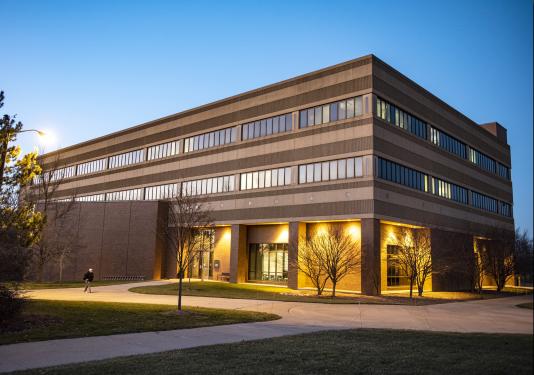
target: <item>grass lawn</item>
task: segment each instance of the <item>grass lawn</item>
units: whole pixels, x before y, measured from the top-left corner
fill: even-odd
[[[221,282],[202,281],[191,281],[190,287],[188,282],[184,283],[183,295],[227,298],[248,299],[269,300],[293,302],[347,303],[401,304],[414,304],[419,305],[430,304],[486,298],[493,298],[506,295],[516,295],[511,292],[497,293],[490,291],[484,291],[482,295],[465,292],[425,292],[424,296],[410,300],[407,293],[392,293],[379,296],[367,296],[358,294],[342,293],[336,293],[336,298],[332,299],[326,290],[324,296],[319,297],[315,295],[315,291],[309,290],[294,290],[286,287],[252,284],[237,284]],[[128,289],[133,292],[146,294],[177,295],[178,283],[161,285],[136,287]]]
[[[332,331],[231,344],[211,346],[146,355],[126,357],[96,362],[23,372],[25,374],[57,374],[98,375],[112,373],[122,373],[131,375],[151,373],[158,374],[319,374],[327,373],[344,374],[532,374],[533,339],[531,335],[462,334],[363,329],[361,330]]]
[[[84,281],[65,281],[61,282],[24,282],[19,284],[19,288],[25,290],[51,289],[68,288],[80,288],[85,286]],[[119,281],[103,280],[101,281],[93,281],[91,284],[92,287],[101,286],[123,284],[140,282],[142,281]]]
[[[178,315],[174,313],[177,308],[167,305],[161,305],[91,302],[73,302],[38,300],[30,300],[24,311],[22,319],[0,326],[0,344],[9,344],[13,343],[66,338],[107,335],[136,332],[168,330],[250,322],[279,319],[278,315],[234,310],[202,308],[184,308],[187,314]]]

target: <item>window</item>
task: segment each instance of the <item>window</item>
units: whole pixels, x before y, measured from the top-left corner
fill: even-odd
[[[104,198],[106,198],[104,193],[100,194],[96,194],[84,196],[81,196],[75,197],[75,201],[80,202],[94,202],[103,201],[107,200]]]
[[[272,187],[285,186],[291,184],[291,167],[286,167],[284,168],[280,168],[253,172],[241,173],[240,180],[240,190],[248,190],[265,188]]]
[[[259,280],[277,282],[287,281],[288,271],[288,244],[269,243],[262,244],[255,243],[249,245],[249,249],[248,280]]]
[[[234,191],[235,187],[235,179],[234,175],[230,175],[226,176],[214,177],[190,181],[182,182],[182,194],[188,196],[205,195],[229,192]],[[249,181],[252,183],[252,180]]]
[[[311,126],[328,123],[334,121],[352,118],[363,114],[362,107],[362,96],[352,98],[307,109],[299,111],[299,128],[305,128]]]
[[[132,189],[120,191],[106,193],[106,200],[109,201],[120,201],[139,200],[143,200],[143,188],[138,188],[136,189]]]
[[[497,205],[497,200],[486,195],[473,191],[471,191],[471,205],[477,208],[487,211],[497,213],[498,208]]]
[[[144,161],[144,154],[142,148],[141,150],[137,150],[129,152],[116,155],[109,157],[109,162],[108,169],[116,168],[128,165],[133,164],[139,163]]]
[[[323,162],[312,163],[303,165],[299,165],[299,184],[342,179],[357,177],[362,177],[363,175],[362,169],[363,159],[362,157],[358,157],[354,158],[349,158]]]
[[[279,116],[271,117],[257,121],[248,123],[242,125],[242,140],[246,140],[289,131],[292,129],[292,117],[291,113],[285,114]]]
[[[176,197],[178,195],[179,187],[179,183],[174,183],[170,184],[166,184],[157,186],[145,187],[145,193],[144,200],[156,200],[172,198]]]
[[[179,154],[179,140],[170,142],[166,143],[149,147],[148,146],[147,153],[147,160],[152,160],[171,156]]]
[[[402,110],[390,103],[378,97],[376,97],[376,115],[383,120],[406,130],[420,138],[427,139],[427,124],[418,118]]]
[[[61,180],[73,177],[76,175],[76,166],[71,166],[67,167],[58,168],[52,172],[48,171],[43,172],[41,176],[36,176],[32,179],[34,184],[39,184],[43,181],[54,181]]]
[[[489,171],[493,173],[497,173],[496,166],[496,161],[484,154],[477,150],[470,147],[469,150],[469,160],[473,163],[485,170]]]
[[[409,168],[388,160],[378,157],[378,170],[377,174],[379,178],[422,191],[428,191],[428,175],[413,169]]]
[[[100,159],[87,162],[79,164],[77,166],[76,174],[79,175],[83,175],[96,172],[101,171],[106,169],[106,165],[107,159],[103,158],[104,159]]]
[[[404,287],[409,286],[409,279],[404,272],[397,261],[400,247],[396,245],[387,245],[387,287]]]
[[[436,195],[445,198],[464,204],[468,205],[468,191],[467,189],[455,184],[447,182],[438,178],[431,177],[431,192]]]
[[[236,127],[227,128],[219,130],[212,132],[202,134],[187,138],[184,141],[184,153],[194,151],[220,146],[227,144],[234,143],[237,137],[237,132]]]
[[[467,148],[466,144],[451,136],[446,133],[439,130],[431,126],[430,129],[430,141],[437,146],[464,159],[468,158],[467,157]]]
[[[510,169],[504,165],[500,163],[497,164],[498,168],[498,174],[499,176],[508,180],[511,180],[511,176]]]
[[[499,208],[499,213],[504,216],[508,217],[512,217],[512,206],[508,203],[500,201],[499,204],[500,210]]]

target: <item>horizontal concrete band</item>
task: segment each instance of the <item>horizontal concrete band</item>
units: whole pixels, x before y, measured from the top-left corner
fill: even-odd
[[[445,164],[439,163],[429,157],[424,157],[394,143],[388,141],[379,137],[374,137],[373,150],[379,152],[381,156],[385,157],[392,156],[392,160],[402,164],[406,162],[412,165],[415,169],[419,169],[432,175],[457,184],[464,187],[490,195],[498,199],[512,203],[513,197],[511,182],[503,180],[499,177],[484,171],[480,168],[473,165],[468,160],[463,160],[447,153],[447,157],[465,165],[461,170],[453,168]],[[380,126],[389,131],[394,132],[396,136],[400,136],[410,141],[423,146],[429,150],[429,156],[438,151],[436,147],[407,133],[401,129],[396,129],[389,125],[377,122],[375,125]],[[495,180],[498,179],[505,185],[509,185],[508,189],[504,190],[473,177],[473,168],[477,172],[485,175]]]
[[[501,144],[491,134],[475,125],[480,136],[476,136],[471,133],[459,128],[459,125],[452,122],[434,110],[421,103],[392,85],[386,82],[373,74],[373,92],[387,100],[391,98],[405,110],[428,122],[432,125],[469,144],[488,155],[498,160],[502,160],[505,164],[510,165],[510,158],[509,147]],[[506,150],[508,152],[499,152],[498,149]]]
[[[267,117],[272,113],[286,110],[289,112],[298,107],[304,106],[310,103],[371,88],[371,76],[365,76],[359,78],[329,86],[290,97],[281,99],[268,103],[258,105],[245,110],[241,110],[218,116],[202,121],[196,122],[158,133],[147,135],[128,141],[115,144],[115,145],[97,149],[71,157],[65,158],[60,158],[62,164],[73,164],[113,153],[118,153],[122,151],[160,141],[164,142],[178,137],[183,138],[201,132],[213,130],[237,122],[246,122],[246,120],[259,116],[263,116]]]

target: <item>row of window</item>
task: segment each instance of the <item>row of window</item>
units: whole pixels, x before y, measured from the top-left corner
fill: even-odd
[[[428,140],[435,145],[464,159],[467,159],[483,169],[499,175],[504,178],[511,179],[509,168],[503,165],[499,164],[499,171],[497,171],[497,162],[492,158],[477,150],[472,148],[459,140],[440,130],[430,126],[430,134],[427,138],[427,124],[423,121],[408,113],[400,109],[394,105],[378,97],[376,99],[376,113],[378,117],[390,123],[402,128],[419,137]]]
[[[240,177],[240,190],[246,190],[267,188],[287,185],[291,184],[291,170],[290,166],[285,168],[280,168],[260,171],[254,172],[242,173]]]
[[[412,115],[400,109],[392,104],[377,97],[376,106],[376,112],[378,117],[392,124],[404,129],[417,136],[424,139],[427,139],[427,124],[423,121]]]
[[[186,196],[192,196],[212,194],[234,191],[235,188],[234,183],[234,179],[235,181],[233,174],[228,176],[224,176],[188,181],[182,183],[182,194]]]
[[[129,152],[123,153],[109,157],[109,163],[108,167],[109,169],[121,167],[128,165],[140,163],[144,161],[144,152],[143,148],[138,150],[131,151]]]
[[[382,158],[378,158],[378,167],[377,176],[382,179],[406,186],[415,189],[427,192],[428,190],[428,176],[425,174],[410,168],[406,167],[394,162]]]
[[[502,209],[498,210],[497,200],[486,195],[473,191],[467,189],[458,185],[444,181],[435,177],[429,176],[411,168],[406,167],[394,162],[378,157],[378,167],[377,176],[382,179],[413,188],[422,191],[431,193],[435,195],[491,212],[498,213],[510,217],[512,216],[512,209],[511,205],[505,202],[499,202]]]
[[[178,195],[179,187],[179,183],[171,183],[173,184],[168,184],[156,186],[146,187],[145,191],[144,200],[156,200],[172,198],[176,197]]]
[[[437,146],[464,159],[468,158],[467,157],[467,147],[464,143],[442,131],[430,126],[430,141]]]
[[[148,147],[147,152],[147,159],[148,161],[152,160],[171,156],[179,154],[179,141],[177,140],[175,141],[169,142],[162,144]]]
[[[290,131],[292,128],[292,114],[286,114],[259,120],[254,122],[248,123],[242,125],[242,140],[246,140],[265,136]]]
[[[498,168],[498,172],[499,176],[506,179],[511,180],[510,169],[504,165],[500,163],[497,164]]]
[[[495,160],[494,160],[488,156],[482,153],[477,150],[470,148],[469,151],[469,160],[473,163],[484,169],[493,173],[497,173]]]
[[[465,188],[455,184],[444,181],[435,177],[431,177],[431,192],[436,195],[445,198],[464,204],[468,205],[468,190]]]
[[[299,111],[300,115],[299,128],[305,128],[311,126],[352,118],[363,114],[363,109],[362,96],[357,97],[322,105]]]
[[[100,193],[102,194],[94,194],[85,196],[81,196],[75,197],[75,201],[86,202],[90,202],[105,201],[106,199],[106,194],[104,193]]]
[[[357,157],[355,158],[350,158],[314,163],[299,165],[299,184],[310,183],[314,182],[327,181],[358,177],[363,177],[363,157]]]
[[[100,159],[87,162],[79,164],[77,167],[76,175],[83,175],[96,172],[101,171],[106,169],[107,158],[102,158],[104,159]]]
[[[118,201],[139,200],[143,200],[144,196],[143,195],[144,189],[142,188],[138,188],[134,189],[131,189],[106,193],[106,200],[109,201]]]
[[[184,153],[193,151],[200,150],[232,143],[236,141],[237,136],[237,132],[236,127],[228,128],[202,134],[187,138],[184,141]]]
[[[498,212],[497,200],[486,195],[473,191],[471,191],[471,205],[477,208],[488,211],[496,213]]]

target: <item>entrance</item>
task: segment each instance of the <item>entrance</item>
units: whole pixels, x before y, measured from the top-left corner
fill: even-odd
[[[200,233],[200,243],[190,267],[189,271],[192,278],[207,279],[212,279],[213,275],[213,263],[214,241],[215,230],[202,230]]]
[[[288,244],[276,244],[270,243],[268,244],[249,244],[249,254],[248,281],[254,281],[287,282],[288,270]]]

